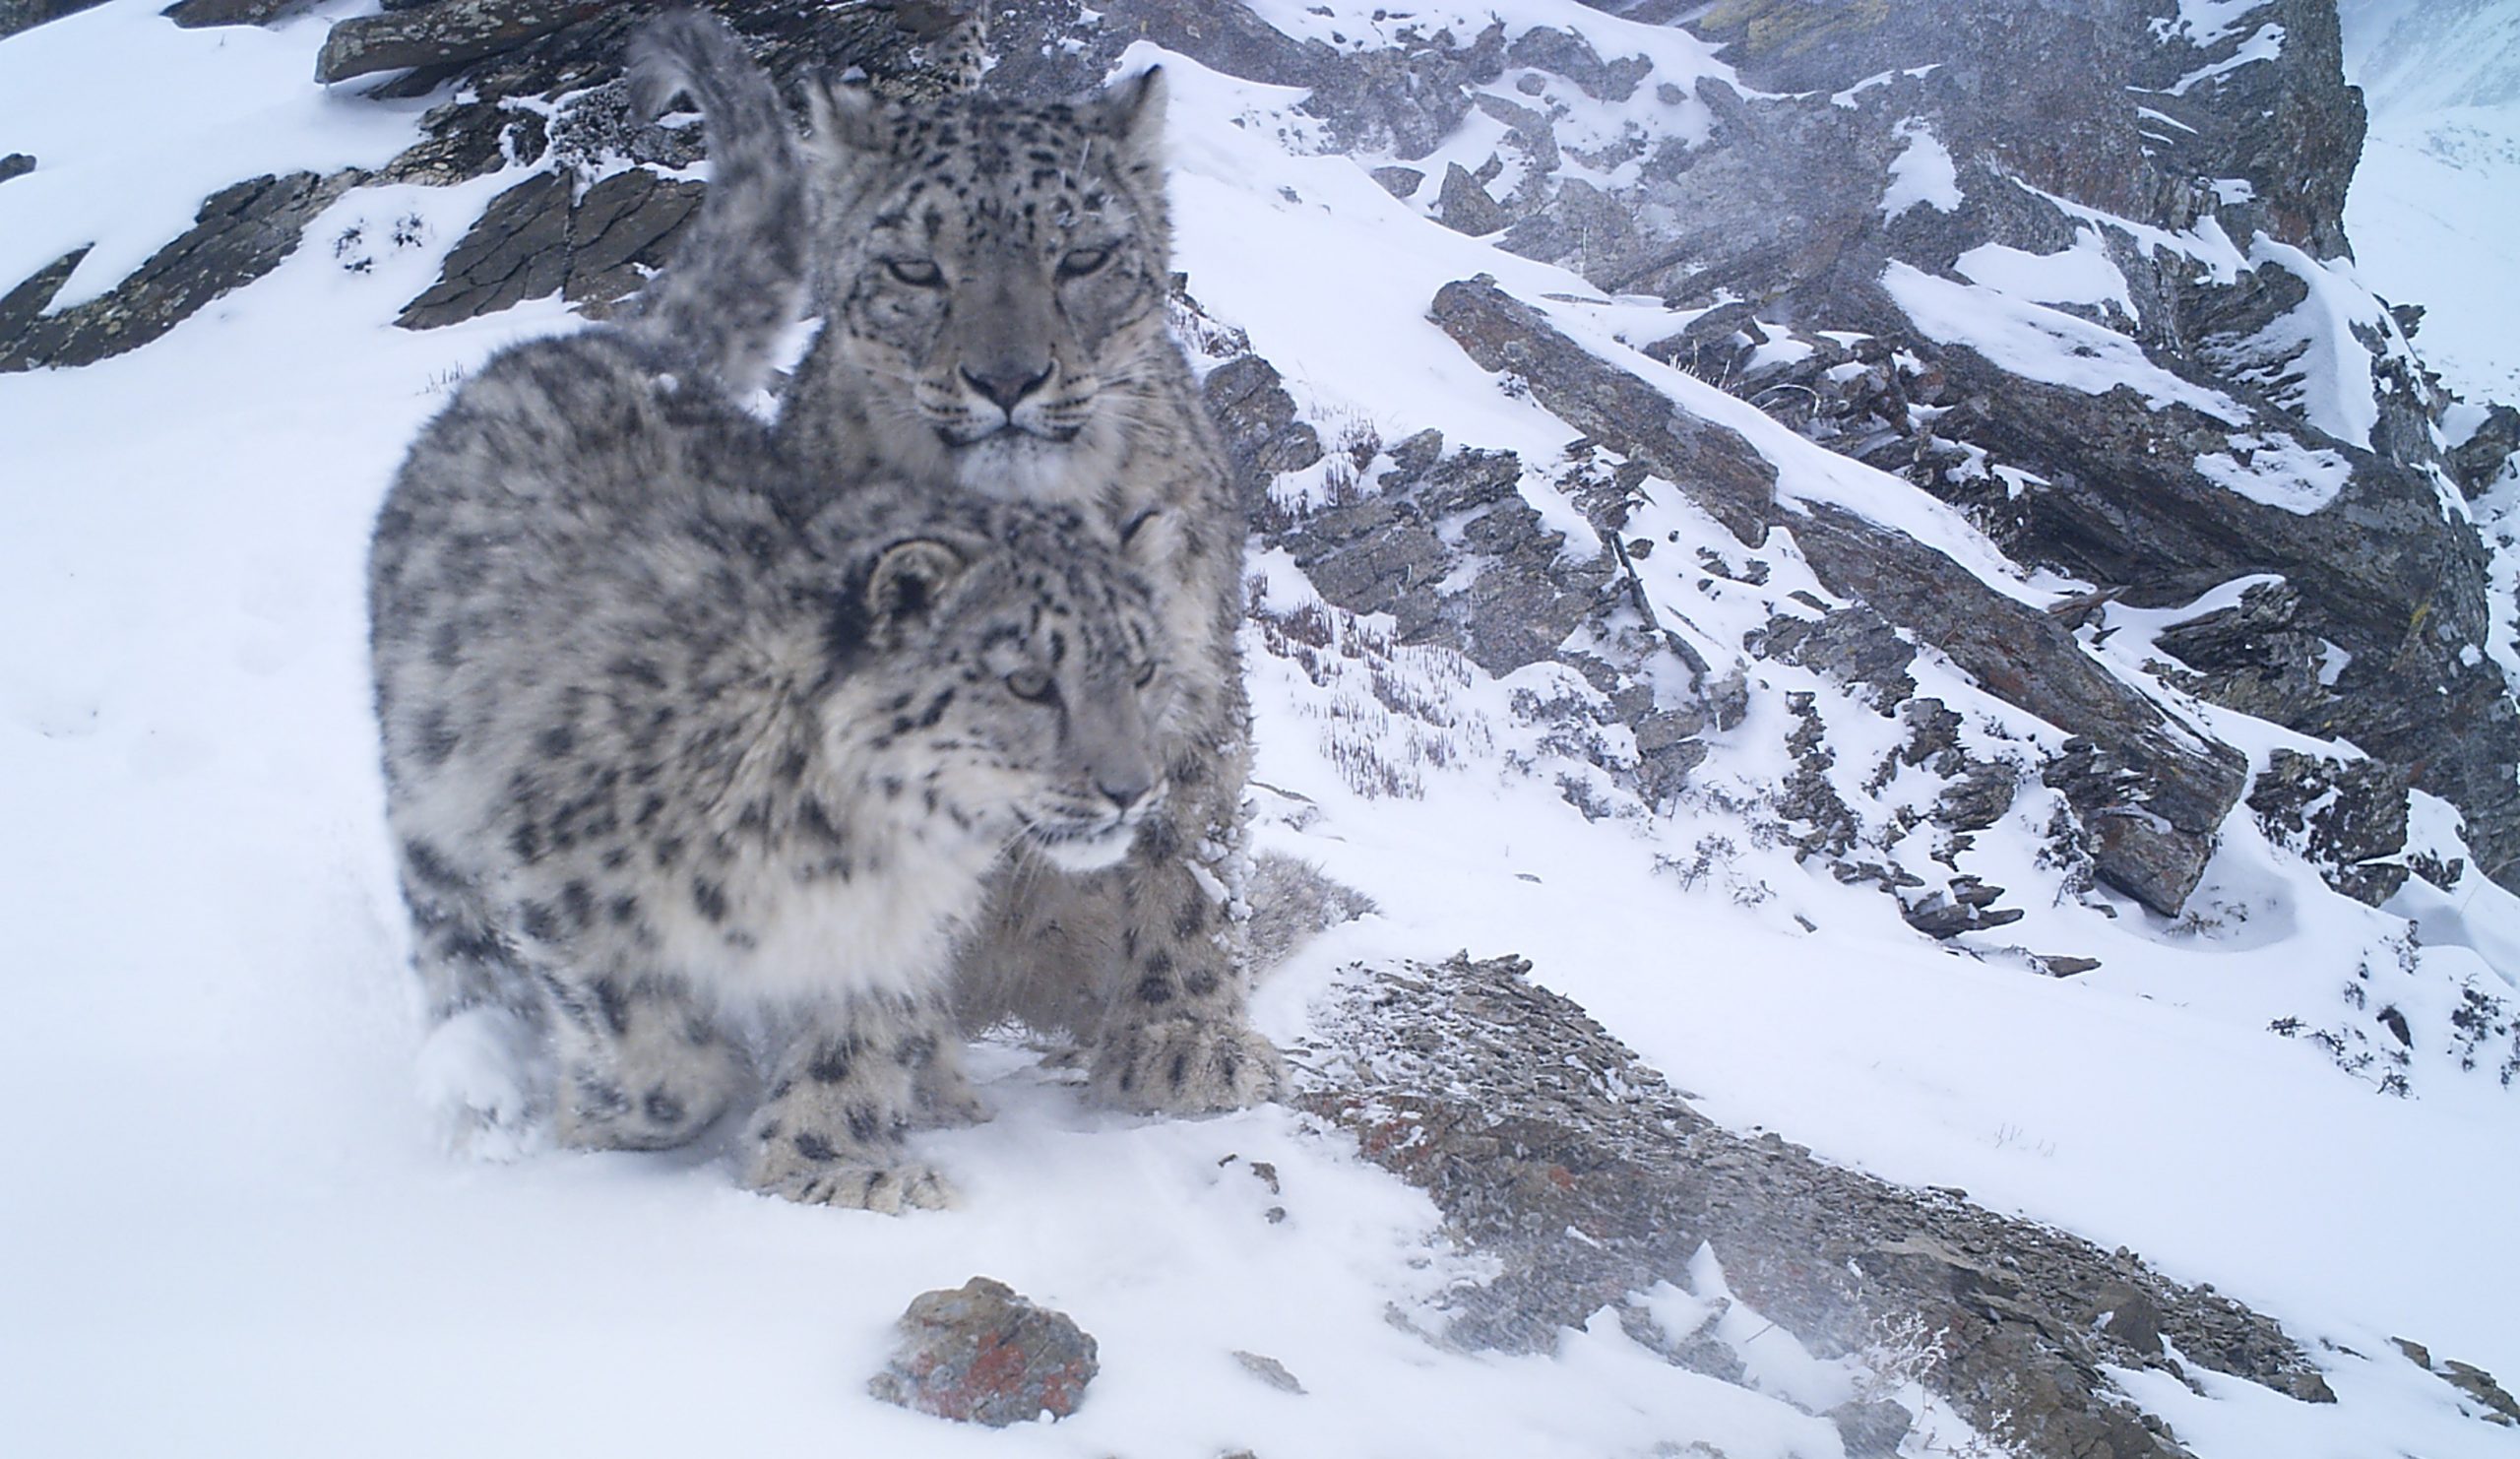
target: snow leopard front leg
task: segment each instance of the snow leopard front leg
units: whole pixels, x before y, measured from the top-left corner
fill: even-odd
[[[1239,797],[1246,750],[1239,730],[1172,763],[1173,795],[1164,814],[1146,826],[1126,862],[1104,883],[1118,899],[1119,940],[1115,978],[1093,1058],[1091,1089],[1098,1101],[1118,1108],[1151,1112],[1197,1113],[1244,1108],[1277,1096],[1284,1077],[1279,1051],[1250,1025],[1239,923],[1232,905],[1244,855]]]
[[[958,1051],[941,999],[931,996],[861,994],[810,1011],[777,1067],[769,1095],[748,1126],[745,1181],[757,1190],[798,1202],[890,1212],[952,1205],[955,1193],[941,1174],[907,1152],[906,1136],[914,1126],[976,1118],[978,1107],[959,1069]]]
[[[588,1149],[656,1150],[679,1147],[695,1139],[734,1103],[750,1079],[742,1051],[720,1030],[679,980],[653,975],[592,974],[564,966],[544,966],[539,975],[550,1006],[553,1052],[558,1066],[556,1121],[558,1138],[565,1145]]]

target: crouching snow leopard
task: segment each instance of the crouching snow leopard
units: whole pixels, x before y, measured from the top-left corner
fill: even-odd
[[[629,323],[517,347],[491,360],[419,434],[379,514],[370,562],[372,648],[392,828],[416,935],[415,961],[433,1016],[505,1041],[537,1074],[473,1103],[484,1120],[551,1121],[565,1144],[631,1149],[680,1145],[757,1093],[743,1138],[748,1183],[797,1200],[886,1209],[942,1204],[948,1191],[903,1145],[909,1127],[976,1117],[945,1003],[954,937],[981,911],[984,880],[1010,848],[1081,874],[1116,865],[1167,793],[1161,730],[1206,677],[1181,684],[1143,568],[1173,532],[1160,512],[1117,539],[1076,509],[902,488],[883,476],[798,474],[763,423],[739,408],[793,301],[759,301],[759,281],[731,271],[665,275]],[[670,49],[670,30],[644,61],[648,84],[720,90]],[[746,224],[728,194],[705,207],[694,241],[705,245]]]
[[[1166,526],[1148,554],[1165,646],[1181,701],[1158,731],[1172,793],[1121,866],[1088,878],[1057,874],[1024,851],[995,878],[993,901],[962,958],[955,992],[968,1022],[1006,1018],[1072,1031],[1093,1047],[1093,1092],[1120,1108],[1183,1112],[1242,1107],[1272,1095],[1282,1079],[1278,1052],[1248,1025],[1235,901],[1243,880],[1241,803],[1248,768],[1247,717],[1236,647],[1244,527],[1221,447],[1166,325],[1169,239],[1161,150],[1166,83],[1153,71],[1077,101],[1034,104],[978,93],[918,104],[883,101],[853,88],[824,87],[814,97],[814,139],[803,151],[816,204],[807,265],[824,325],[783,403],[780,435],[800,462],[847,477],[880,473],[1009,499],[1074,505],[1116,537],[1153,518]],[[729,64],[749,102],[709,116],[714,163],[757,184],[794,165],[799,142],[781,124],[770,84],[755,67]],[[793,256],[788,239],[763,237],[752,255]],[[788,215],[754,205],[743,216],[768,222]]]

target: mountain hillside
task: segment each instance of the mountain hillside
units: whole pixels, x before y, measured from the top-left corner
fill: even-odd
[[[1049,96],[1154,64],[1170,77],[1175,326],[1244,476],[1259,921],[1286,944],[1255,1003],[1298,1070],[1289,1104],[1204,1121],[1144,1121],[1084,1108],[1069,1064],[1008,1030],[975,1052],[993,1122],[926,1138],[966,1204],[902,1220],[789,1208],[732,1190],[715,1148],[654,1157],[447,1151],[429,1121],[368,712],[361,582],[369,518],[411,431],[496,348],[600,317],[662,266],[708,180],[706,128],[629,118],[618,51],[648,8],[500,0],[113,0],[0,12],[0,915],[15,931],[0,1010],[0,1090],[20,1108],[0,1227],[0,1410],[44,1452],[512,1453],[815,1445],[915,1454],[2346,1456],[2512,1452],[2520,1277],[2508,1254],[2520,1134],[2520,473],[2500,178],[2520,78],[2508,6],[2171,0],[1420,5],[1021,0],[979,18],[937,4],[716,5],[783,79],[852,64],[897,95],[983,83]],[[906,1301],[979,1274],[1070,1314],[1099,1340],[1102,1369],[1072,1417],[982,1433],[867,1396]]]

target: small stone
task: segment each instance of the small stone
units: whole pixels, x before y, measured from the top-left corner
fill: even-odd
[[[1231,1356],[1252,1375],[1273,1387],[1291,1394],[1303,1395],[1307,1390],[1278,1360],[1242,1350],[1234,1350]]]
[[[1099,1368],[1097,1342],[1063,1313],[1039,1306],[993,1279],[975,1277],[960,1289],[930,1291],[912,1300],[898,1324],[902,1341],[887,1368],[868,1381],[868,1390],[875,1398],[937,1417],[1000,1427],[1047,1414],[1060,1419],[1072,1414]]]

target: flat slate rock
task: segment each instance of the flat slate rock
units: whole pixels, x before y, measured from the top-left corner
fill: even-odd
[[[315,79],[327,84],[376,72],[462,62],[496,53],[604,10],[603,0],[445,0],[441,4],[342,21],[333,27],[318,57]]]

